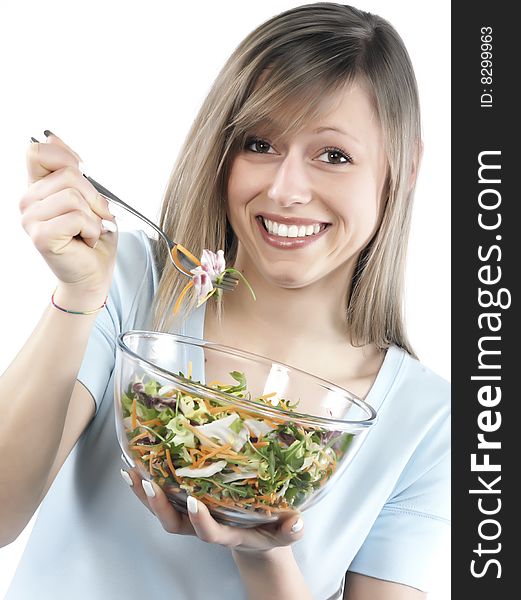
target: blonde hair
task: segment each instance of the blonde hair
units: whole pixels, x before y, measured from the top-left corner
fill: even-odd
[[[419,159],[421,132],[418,93],[412,65],[401,38],[390,24],[382,18],[346,5],[334,3],[314,3],[285,11],[262,24],[244,39],[224,65],[193,124],[171,175],[162,206],[160,224],[166,232],[200,257],[203,249],[224,249],[227,264],[234,264],[237,250],[237,240],[226,217],[226,188],[231,162],[244,146],[249,133],[261,121],[268,121],[279,127],[286,125],[282,135],[296,131],[318,115],[326,99],[352,81],[363,81],[372,97],[385,138],[388,172],[381,223],[374,237],[360,254],[346,303],[346,327],[353,343],[359,345],[371,343],[383,349],[394,343],[414,355],[407,338],[403,317],[403,295],[406,247],[411,217],[415,166]],[[153,306],[153,328],[167,332],[172,323],[172,302],[186,283],[167,263],[165,247],[157,245],[156,260],[162,271]]]

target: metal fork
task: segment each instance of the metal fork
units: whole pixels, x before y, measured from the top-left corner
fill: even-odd
[[[105,199],[121,207],[144,222],[157,232],[162,240],[166,243],[169,249],[168,254],[173,265],[180,273],[190,278],[194,277],[190,271],[201,264],[199,260],[185,248],[180,244],[174,242],[167,236],[163,230],[150,220],[135,209],[116,196],[101,184],[89,176],[84,173],[82,174]],[[226,273],[219,283],[213,282],[214,287],[220,288],[224,291],[233,291],[238,283],[238,278],[231,273]]]
[[[182,274],[190,278],[194,277],[191,270],[201,265],[200,261],[184,247],[181,244],[175,243],[166,235],[164,231],[146,217],[133,208],[92,178],[84,173],[81,173],[106,200],[119,206],[138,218],[147,224],[158,233],[160,237],[167,245],[169,249],[168,255],[173,266]],[[233,291],[236,287],[238,283],[238,277],[231,273],[226,272],[219,282],[212,282],[214,286],[225,291]],[[31,143],[41,143],[36,138],[31,137]]]

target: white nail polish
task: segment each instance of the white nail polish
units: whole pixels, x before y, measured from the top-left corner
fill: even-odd
[[[292,533],[297,533],[302,529],[304,524],[302,519],[300,517],[293,525],[291,528]]]
[[[151,498],[155,497],[155,492],[152,485],[150,481],[144,480],[142,480],[142,486],[147,496],[147,497]]]
[[[132,487],[133,485],[133,483],[129,473],[122,469],[120,469],[120,472],[123,479],[128,485]]]
[[[187,499],[187,507],[188,511],[192,514],[197,514],[198,510],[198,504],[196,499],[192,496],[188,496]]]
[[[117,232],[117,227],[116,223],[108,220],[103,219],[102,222],[103,232]]]
[[[123,452],[121,455],[121,460],[130,468],[135,468],[135,464],[133,460],[131,458],[127,458],[125,454]]]

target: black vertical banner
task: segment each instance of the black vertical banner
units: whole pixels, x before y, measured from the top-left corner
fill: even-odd
[[[521,36],[511,3],[478,1],[469,3],[453,3],[452,14],[452,196],[453,316],[452,343],[453,421],[452,432],[453,454],[453,522],[452,577],[454,596],[482,600],[520,597],[518,578],[520,572],[517,543],[518,519],[513,519],[513,510],[520,502],[518,487],[520,481],[521,439],[517,408],[521,401],[521,365],[518,280],[521,276],[521,252],[520,203],[521,169],[520,102],[515,91],[521,78],[519,42]]]

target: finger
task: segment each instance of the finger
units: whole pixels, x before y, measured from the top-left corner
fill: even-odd
[[[102,232],[99,225],[91,219],[87,217],[84,211],[77,209],[44,221],[33,221],[25,225],[25,229],[30,236],[36,248],[43,254],[62,254],[66,246],[72,242],[75,237],[80,236],[87,245],[91,247],[95,246]]]
[[[142,488],[140,475],[135,471],[137,470],[130,468],[125,469],[120,469],[121,476],[125,482],[132,490],[137,497],[148,510],[153,514],[154,514],[148,502],[144,489]]]
[[[27,232],[31,235],[31,231],[41,222],[50,221],[58,217],[79,211],[84,213],[84,220],[80,234],[90,247],[94,246],[103,231],[103,220],[91,210],[90,206],[76,189],[66,189],[45,198],[30,205],[22,214],[22,225]]]
[[[92,185],[81,173],[77,168],[68,166],[58,169],[32,184],[22,198],[19,204],[21,212],[29,205],[63,189],[74,188],[78,190],[92,210],[101,218],[114,221],[115,220],[109,209],[109,205],[107,201]]]
[[[184,515],[176,511],[162,490],[155,482],[142,479],[139,473],[134,469],[129,469],[129,474],[133,483],[132,489],[139,498],[155,515],[159,520],[165,530],[170,533],[183,534],[193,534],[193,529],[188,518]]]
[[[59,137],[50,130],[44,130],[44,134],[47,139],[47,143],[56,144],[66,149],[76,156],[78,162],[83,162],[80,156],[69,146]]]
[[[194,530],[198,537],[202,540],[208,543],[212,543],[230,547],[234,547],[240,545],[242,541],[241,531],[240,529],[220,524],[213,518],[205,504],[192,496],[188,496],[187,501],[188,514]]]
[[[75,154],[59,144],[43,143],[32,143],[28,146],[26,154],[26,160],[29,183],[33,183],[46,176],[50,173],[66,166],[78,168],[78,160]]]
[[[280,522],[275,532],[275,535],[280,545],[289,545],[302,538],[304,534],[304,524],[302,516],[297,512]]]

